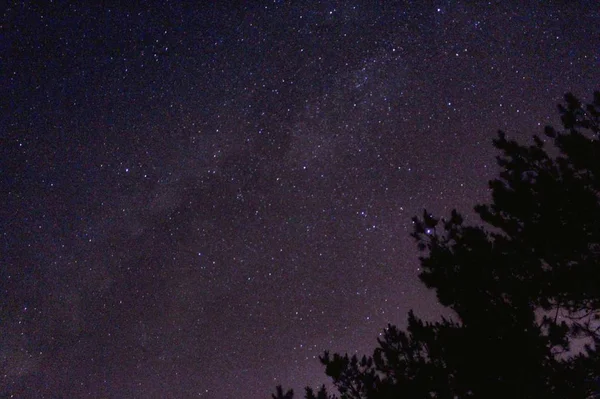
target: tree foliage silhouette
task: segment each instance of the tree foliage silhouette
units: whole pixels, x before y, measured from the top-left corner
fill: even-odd
[[[429,398],[587,398],[598,391],[600,333],[600,92],[595,91],[592,103],[585,106],[570,93],[565,96],[566,105],[558,105],[564,131],[546,127],[544,139],[534,135],[531,145],[519,144],[500,132],[494,144],[501,154],[497,159],[501,170],[499,177],[489,183],[492,194],[492,204],[476,205],[475,210],[485,225],[468,225],[457,211],[453,210],[449,218],[436,218],[425,211],[421,217],[413,219],[415,227],[412,235],[423,254],[420,258],[422,268],[421,281],[436,292],[439,303],[453,310],[454,318],[432,323],[423,322],[410,311],[405,332],[389,324],[371,357],[361,357],[326,353],[319,358],[342,399]],[[316,394],[307,387],[305,399],[333,399],[339,396],[329,395],[323,386]],[[279,386],[277,398],[292,398],[292,391],[285,395]]]

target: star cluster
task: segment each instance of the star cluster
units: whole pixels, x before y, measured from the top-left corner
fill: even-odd
[[[3,101],[0,140],[0,295],[0,396],[28,397],[267,398],[277,384],[295,388],[327,382],[317,357],[325,350],[368,353],[386,323],[403,324],[409,308],[428,319],[441,313],[432,294],[419,284],[417,252],[410,238],[412,216],[426,208],[437,215],[456,208],[466,212],[487,197],[486,181],[496,174],[492,141],[498,128],[523,140],[556,120],[555,106],[568,90],[586,100],[600,81],[600,36],[596,35],[600,12],[595,1],[561,2],[476,2],[464,1],[388,2],[346,1],[292,2],[151,2],[140,5],[99,6],[76,2],[14,2],[4,12],[2,26]]]

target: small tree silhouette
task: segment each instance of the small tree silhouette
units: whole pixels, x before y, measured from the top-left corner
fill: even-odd
[[[272,399],[292,399],[293,397],[293,390],[289,390],[284,394],[281,386],[277,386],[276,389],[276,393],[274,394],[272,394]]]

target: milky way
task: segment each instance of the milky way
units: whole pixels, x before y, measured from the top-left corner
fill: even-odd
[[[568,90],[587,101],[600,81],[600,8],[596,2],[495,2],[443,1],[375,3],[355,1],[291,2],[208,2],[204,5],[152,2],[142,6],[101,7],[84,4],[14,4],[3,13],[1,62],[3,95],[0,140],[1,311],[0,334],[0,396],[14,397],[267,398],[278,383],[298,390],[327,381],[317,357],[325,350],[370,353],[386,323],[404,324],[409,309],[428,319],[441,313],[433,295],[418,282],[418,254],[410,237],[412,216],[426,208],[437,215],[456,207],[468,214],[474,203],[488,199],[486,182],[497,173],[491,141],[499,128],[523,141],[549,123],[557,124],[556,105]]]

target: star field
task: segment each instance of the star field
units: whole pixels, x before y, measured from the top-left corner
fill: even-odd
[[[496,173],[492,140],[499,128],[520,140],[541,132],[546,123],[559,124],[554,107],[568,90],[586,101],[600,81],[600,9],[595,1],[561,2],[475,2],[465,1],[385,2],[347,1],[291,2],[158,2],[110,7],[74,2],[14,2],[3,12],[1,65],[3,98],[0,125],[0,397],[268,398],[278,383],[301,392],[304,385],[319,385],[327,381],[317,357],[325,350],[370,353],[386,323],[403,325],[409,308],[424,318],[434,318],[442,311],[418,280],[418,253],[409,235],[412,217],[426,208],[434,214],[446,214],[454,207],[466,212],[488,196],[486,182]]]

